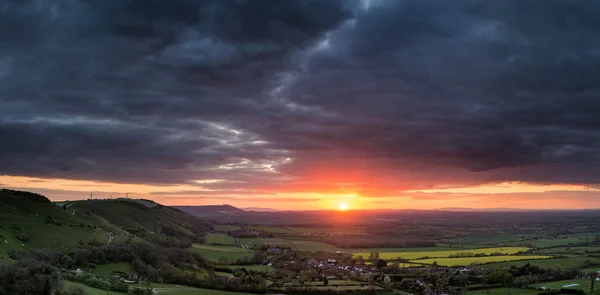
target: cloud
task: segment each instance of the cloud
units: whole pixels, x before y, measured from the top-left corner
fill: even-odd
[[[599,86],[600,58],[597,17],[600,5],[589,2],[546,1],[535,5],[521,1],[299,1],[72,1],[57,3],[32,0],[7,2],[0,12],[0,147],[0,174],[8,175],[161,185],[195,184],[198,179],[220,179],[224,182],[203,184],[207,189],[225,192],[318,192],[326,194],[353,193],[369,197],[402,197],[404,191],[449,186],[469,186],[510,181],[591,185],[600,183]]]

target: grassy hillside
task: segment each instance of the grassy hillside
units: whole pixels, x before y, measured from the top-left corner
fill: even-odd
[[[106,242],[108,236],[108,232],[91,221],[72,214],[60,208],[41,195],[31,193],[6,190],[0,190],[0,260],[8,259],[8,253],[12,251],[22,251],[33,248],[52,247],[50,248],[74,247],[82,243]]]
[[[42,195],[26,192],[1,189],[0,194],[0,261],[10,261],[11,253],[36,248],[70,248],[85,245],[99,246],[109,244],[121,244],[131,242],[145,242],[167,246],[190,246],[192,242],[202,242],[207,231],[212,228],[209,224],[193,216],[176,209],[160,205],[151,201],[122,199],[114,200],[92,200],[72,202],[53,203]]]
[[[86,215],[97,223],[105,227],[113,225],[127,232],[126,236],[116,235],[113,242],[120,243],[137,238],[156,244],[167,246],[178,246],[195,242],[203,242],[205,233],[213,227],[207,223],[175,208],[163,206],[148,200],[117,199],[115,200],[90,200],[74,202],[68,205],[70,210],[80,214]]]

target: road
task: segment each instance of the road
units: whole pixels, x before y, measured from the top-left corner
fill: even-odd
[[[108,233],[109,238],[107,242],[107,246],[113,241],[115,237],[112,232],[108,232],[107,235]]]

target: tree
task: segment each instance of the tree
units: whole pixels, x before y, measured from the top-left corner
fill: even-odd
[[[391,283],[391,279],[387,274],[384,278],[383,282],[385,283],[383,284],[387,284],[386,285]]]
[[[24,259],[15,264],[1,268],[0,271],[0,284],[6,294],[34,295],[41,294],[54,294],[61,289],[62,285],[60,278],[60,273],[57,268],[47,263],[30,259]]]
[[[438,265],[437,261],[434,261],[431,266],[435,268],[436,269],[438,269],[439,265]]]
[[[379,269],[384,267],[387,266],[387,262],[386,261],[382,259],[378,259],[376,263],[376,267]]]
[[[590,272],[589,275],[591,279],[590,292],[591,293],[593,292],[597,276],[598,276],[598,273],[596,272]]]

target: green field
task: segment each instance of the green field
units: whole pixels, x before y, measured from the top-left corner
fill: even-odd
[[[418,260],[410,261],[413,262],[431,264],[436,261],[440,266],[467,266],[473,264],[483,264],[495,262],[510,261],[524,260],[535,259],[546,259],[551,257],[549,256],[526,256],[506,255],[504,256],[495,256],[475,257],[453,258],[434,258]]]
[[[239,230],[241,229],[241,226],[233,225],[214,225],[215,230],[218,231],[225,232]]]
[[[98,265],[98,266],[92,269],[91,270],[91,274],[92,273],[99,277],[104,277],[106,278],[111,277],[112,273],[116,271],[118,272],[129,273],[133,273],[135,272],[131,264],[129,263],[124,262],[122,263],[118,263]]]
[[[331,228],[309,227],[292,227],[291,230],[301,233],[310,234],[324,234],[345,235],[368,235],[363,228]]]
[[[529,249],[525,247],[500,247],[498,248],[486,248],[462,250],[431,251],[400,252],[397,252],[383,249],[381,249],[385,251],[379,252],[380,259],[388,260],[393,259],[401,258],[406,259],[417,259],[425,257],[449,257],[450,255],[471,253],[474,254],[484,254],[488,255],[494,253],[510,254],[514,254],[522,251],[526,251]],[[370,252],[361,251],[352,253],[355,257],[359,256],[363,256],[363,258],[368,258]]]
[[[326,243],[313,241],[304,241],[290,240],[278,238],[240,238],[240,244],[251,245],[268,245],[272,247],[289,247],[298,250],[312,251],[335,250],[340,250],[340,249],[332,245]]]
[[[545,259],[533,260],[524,260],[516,262],[506,262],[492,263],[484,265],[483,268],[492,269],[503,267],[509,267],[512,265],[523,265],[529,263],[536,266],[544,268],[550,268],[559,265],[562,267],[567,267],[578,266],[582,265],[587,261],[595,262],[596,263],[600,263],[600,258],[586,257],[570,257],[568,258]],[[525,257],[532,257],[530,256],[522,256]]]
[[[535,253],[548,253],[553,254],[551,253],[562,254],[581,254],[592,253],[597,252],[595,253],[600,253],[600,247],[594,247],[591,246],[587,247],[567,247],[549,248],[536,250]]]
[[[326,290],[330,289],[335,290],[365,290],[369,289],[369,284],[363,282],[348,280],[342,280],[339,279],[335,280],[329,280],[328,285],[324,285],[324,283],[319,281],[313,282],[310,283],[315,290]],[[380,287],[375,287],[376,290],[380,290]],[[294,285],[292,283],[285,285]]]
[[[242,259],[245,257],[249,258],[253,256],[254,253],[247,251],[240,247],[234,246],[223,246],[200,244],[192,244],[194,245],[190,248],[187,249],[193,251],[200,253],[205,259],[216,261],[223,257],[230,261],[234,261],[238,259]]]
[[[215,290],[207,289],[203,289],[191,287],[175,285],[165,284],[152,284],[152,286],[158,294],[165,294],[180,295],[178,294],[187,295],[248,295],[249,293],[230,292]]]
[[[540,292],[536,290],[527,289],[511,288],[496,288],[494,289],[490,289],[482,290],[470,291],[466,293],[469,295],[490,295],[488,294],[495,295],[530,295],[537,294]]]
[[[455,244],[465,244],[488,245],[492,244],[503,243],[511,241],[519,241],[527,239],[534,235],[520,234],[511,234],[513,233],[503,234],[499,233],[494,235],[478,235],[461,238],[452,240]]]
[[[567,245],[570,243],[576,243],[579,241],[576,239],[541,239],[537,240],[528,240],[522,241],[518,243],[506,243],[504,244],[509,245],[524,244],[524,243],[533,245],[536,248],[544,248],[562,246]]]
[[[579,289],[583,290],[588,294],[600,294],[600,288],[597,288],[598,284],[597,283],[593,293],[590,293],[591,280],[587,279],[571,279],[573,280],[568,280],[549,282],[539,283],[534,286],[539,288],[544,287],[547,289],[552,289],[552,290],[564,288],[569,289]],[[570,284],[578,284],[577,286],[567,287],[564,286]]]
[[[293,234],[294,232],[285,227],[275,226],[246,226],[245,228],[248,230],[262,231],[263,232],[277,234]]]
[[[205,242],[206,244],[227,245],[235,245],[235,238],[224,234],[207,233],[205,237],[206,241]]]
[[[583,273],[596,272],[600,272],[600,266],[595,266],[597,267],[591,267],[583,269],[582,270]]]
[[[80,288],[84,290],[86,295],[104,295],[108,294],[117,295],[126,295],[127,293],[116,292],[114,291],[109,291],[93,288],[80,283],[67,281],[63,281],[63,290],[68,290],[75,287]]]

